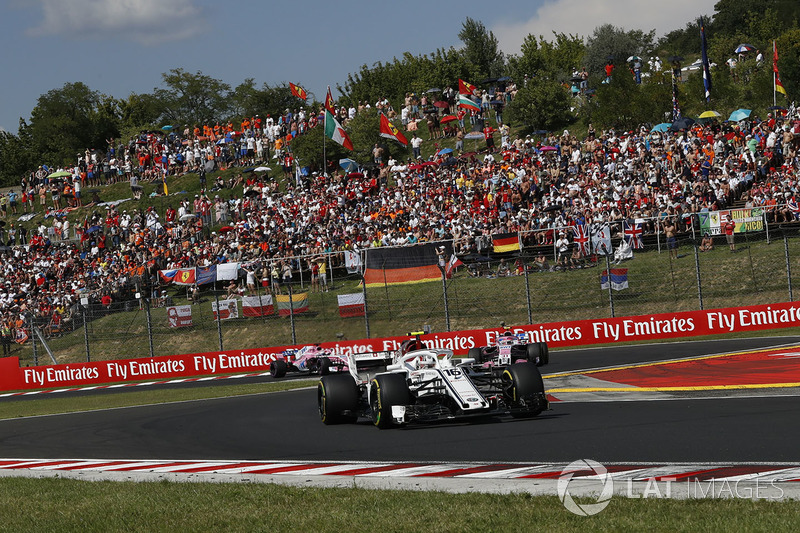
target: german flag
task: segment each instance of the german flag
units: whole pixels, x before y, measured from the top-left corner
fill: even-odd
[[[386,285],[418,283],[441,280],[442,274],[438,266],[439,258],[435,244],[424,244],[401,248],[371,248],[366,251],[366,268],[364,274],[364,280],[367,287],[373,287]],[[449,251],[443,257],[449,257]]]
[[[521,250],[518,235],[517,233],[504,233],[492,235],[493,251],[496,253],[501,253]]]

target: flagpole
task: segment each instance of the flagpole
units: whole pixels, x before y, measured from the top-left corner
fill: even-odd
[[[324,113],[323,126],[323,162],[322,175],[324,179],[327,179],[326,170],[327,172],[326,157],[326,140],[327,134],[326,136],[327,126],[327,118],[328,112]]]
[[[775,61],[776,42],[777,41],[773,40],[773,107],[777,106],[776,94],[777,92],[777,74],[775,71],[776,62]]]

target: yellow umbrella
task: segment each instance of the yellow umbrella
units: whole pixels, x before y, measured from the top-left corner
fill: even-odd
[[[721,116],[721,114],[715,111],[711,110],[707,111],[704,111],[701,115],[700,113],[699,118],[717,118]]]

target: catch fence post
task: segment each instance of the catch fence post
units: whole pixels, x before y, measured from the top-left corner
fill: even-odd
[[[223,344],[223,339],[221,327],[221,315],[219,303],[219,297],[218,293],[216,289],[216,285],[215,283],[214,292],[217,312],[216,317],[218,337],[219,347],[219,351],[224,351]]]
[[[696,277],[697,287],[699,302],[699,309],[702,310],[704,309],[704,304],[703,299],[701,279],[701,272],[698,247],[696,241],[693,241],[694,255],[695,261]]]
[[[529,274],[527,266],[523,261],[523,271],[525,280],[526,296],[527,307],[528,317],[528,324],[533,324],[532,315],[532,305],[530,292],[529,279]]]
[[[364,301],[364,314],[366,334],[366,338],[371,338],[370,325],[368,315],[368,306],[366,285],[366,281],[362,273],[361,280],[362,278],[362,290]]]
[[[784,247],[785,261],[787,277],[789,296],[789,301],[793,301],[793,289],[791,271],[790,255],[789,252],[788,237],[785,231],[783,233]]]
[[[296,335],[293,304],[293,292],[291,280],[288,285],[289,299],[290,318],[290,322],[292,341],[293,345],[297,344]]]
[[[88,330],[87,313],[86,307],[82,304],[79,304],[82,313],[83,325],[84,338],[86,354],[86,361],[91,363],[90,352],[90,347]]]
[[[610,306],[611,318],[615,318],[615,311],[614,306],[613,293],[609,255],[605,254],[606,269],[607,277],[609,298]]]
[[[146,317],[146,321],[149,344],[149,351],[150,357],[154,357],[154,346],[152,325],[151,312],[150,307],[149,298],[143,298],[145,307]]]
[[[440,266],[441,272],[442,283],[443,291],[443,296],[445,315],[446,327],[446,331],[451,331],[451,327],[450,320],[448,299],[447,288],[447,282],[445,270],[444,268]]]

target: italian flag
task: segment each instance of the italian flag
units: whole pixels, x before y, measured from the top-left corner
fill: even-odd
[[[458,102],[458,107],[464,108],[473,111],[479,112],[480,108],[477,104],[466,95],[460,94]]]
[[[346,132],[330,112],[326,108],[325,117],[325,135],[330,139],[338,143],[347,149],[354,150],[352,142]]]

